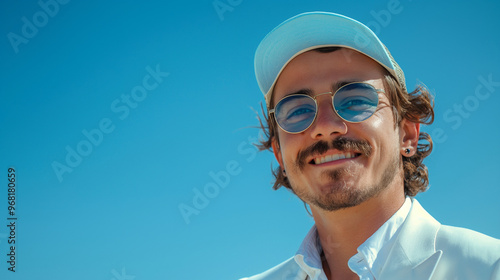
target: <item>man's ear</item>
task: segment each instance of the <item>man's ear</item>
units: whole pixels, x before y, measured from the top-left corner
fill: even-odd
[[[275,138],[274,138],[271,143],[273,152],[275,157],[282,169],[284,169],[283,161],[280,146],[278,140]]]
[[[415,154],[417,150],[419,137],[420,133],[420,123],[412,122],[404,118],[401,122],[399,131],[400,137],[400,145],[402,152],[403,150],[403,155],[407,156],[411,156]],[[410,149],[410,153],[405,153],[406,149]]]

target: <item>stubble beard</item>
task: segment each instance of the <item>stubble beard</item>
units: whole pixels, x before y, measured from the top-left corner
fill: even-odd
[[[379,181],[372,185],[368,186],[358,186],[348,183],[348,180],[352,179],[356,176],[361,176],[361,174],[355,174],[354,170],[348,167],[338,169],[324,172],[320,175],[331,182],[321,190],[329,190],[325,193],[321,194],[315,194],[309,191],[303,186],[297,186],[293,183],[293,179],[289,178],[294,192],[300,199],[309,204],[317,207],[326,211],[335,211],[356,206],[366,201],[371,198],[376,196],[391,184],[399,173],[401,161],[399,154],[395,154],[384,171]]]

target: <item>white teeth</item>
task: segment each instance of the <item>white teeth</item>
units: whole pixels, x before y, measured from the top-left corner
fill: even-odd
[[[336,160],[353,158],[357,155],[355,153],[351,153],[349,152],[347,153],[342,154],[328,155],[323,157],[315,158],[314,161],[315,164],[320,164],[328,162],[336,161]]]

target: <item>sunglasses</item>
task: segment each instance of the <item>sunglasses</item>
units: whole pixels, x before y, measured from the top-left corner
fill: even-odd
[[[276,104],[275,108],[269,110],[269,114],[273,114],[278,126],[283,130],[289,133],[294,134],[302,132],[308,129],[313,123],[317,115],[318,108],[317,97],[326,94],[331,94],[333,109],[340,118],[351,123],[358,123],[367,119],[373,115],[377,108],[379,101],[378,93],[385,90],[374,88],[371,84],[360,82],[346,84],[333,93],[331,92],[321,93],[313,97],[305,94],[295,94],[284,97]]]

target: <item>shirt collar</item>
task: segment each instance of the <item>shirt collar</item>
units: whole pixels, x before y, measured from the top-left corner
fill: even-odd
[[[308,274],[310,278],[314,280],[319,279],[327,279],[325,278],[320,278],[322,274],[326,276],[322,269],[321,254],[322,250],[317,231],[316,225],[313,226],[305,237],[294,258],[300,268]]]
[[[398,230],[405,220],[411,208],[412,203],[411,199],[407,197],[402,207],[371,236],[362,244],[357,249],[358,253],[350,259],[348,263],[351,270],[360,275],[361,271],[368,269],[376,279],[388,256],[389,249],[392,245],[393,237],[397,234]],[[358,260],[364,260],[361,262]]]
[[[362,244],[358,248],[358,253],[350,259],[362,258],[366,261],[358,264],[365,263],[376,278],[383,266],[384,262],[387,257],[389,250],[382,250],[387,244],[391,244],[398,230],[405,220],[411,208],[412,202],[408,196],[401,208],[388,220],[371,236]],[[296,262],[309,276],[313,280],[327,279],[322,268],[321,254],[322,250],[317,231],[316,225],[313,226],[305,237],[294,258]],[[350,268],[357,273],[358,268]]]

